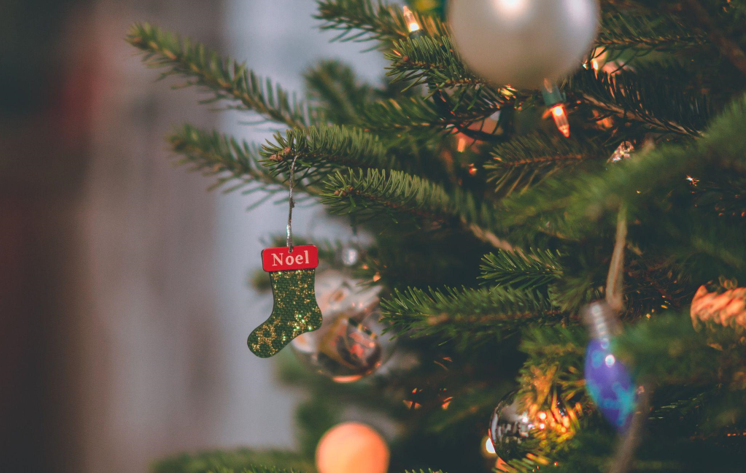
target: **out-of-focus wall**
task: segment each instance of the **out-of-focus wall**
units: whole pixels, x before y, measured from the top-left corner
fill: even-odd
[[[27,0],[18,24],[3,25],[2,33],[31,31],[23,41],[34,54],[17,60],[48,60],[49,68],[13,69],[18,91],[0,100],[0,463],[10,472],[143,472],[152,461],[179,452],[240,446],[294,448],[293,410],[301,393],[277,385],[274,361],[255,358],[246,347],[246,336],[271,314],[272,300],[248,287],[248,275],[259,266],[259,253],[268,237],[284,231],[287,207],[268,203],[247,214],[250,197],[205,192],[212,180],[174,167],[163,136],[183,122],[219,129],[259,142],[269,136],[270,124],[252,128],[238,123],[248,117],[233,113],[217,114],[196,102],[204,96],[193,90],[169,90],[179,80],[155,81],[159,72],[146,69],[123,38],[132,21],[148,21],[187,35],[248,62],[252,68],[294,90],[302,90],[301,72],[320,58],[337,57],[353,63],[362,76],[375,81],[383,66],[378,53],[358,54],[364,46],[328,42],[332,34],[320,34],[312,17],[316,2],[301,0]],[[296,233],[317,238],[349,234],[349,228],[326,220],[319,208],[296,208]],[[7,93],[6,73],[12,67],[0,60],[0,89]]]
[[[1,2],[0,7],[0,470],[9,472],[28,471],[72,471],[79,463],[75,420],[70,408],[74,403],[73,384],[69,376],[75,360],[68,336],[70,324],[76,315],[71,306],[76,297],[68,282],[75,270],[71,253],[75,248],[75,220],[88,159],[87,147],[90,127],[90,61],[72,31],[90,7],[86,0],[29,0]]]
[[[87,37],[95,63],[96,86],[93,99],[90,161],[83,198],[79,210],[76,282],[80,290],[74,326],[70,332],[77,350],[77,416],[84,472],[141,472],[155,459],[176,452],[212,446],[223,378],[220,323],[214,288],[215,196],[204,191],[209,182],[203,177],[174,168],[163,137],[176,126],[186,121],[213,128],[217,115],[196,104],[200,97],[195,90],[170,91],[174,81],[156,82],[157,72],[144,68],[134,50],[123,39],[133,21],[147,21],[195,38],[219,49],[223,38],[223,1],[184,0],[98,0],[92,12]]]
[[[204,178],[173,169],[162,137],[175,125],[186,120],[213,127],[216,115],[194,104],[199,96],[193,91],[173,94],[166,83],[155,83],[156,72],[145,70],[124,40],[129,25],[136,20],[151,20],[220,48],[224,34],[222,0],[21,0],[2,3],[0,77],[0,258],[0,471],[142,472],[153,459],[178,451],[210,446],[214,438],[222,362],[214,290],[215,203]]]

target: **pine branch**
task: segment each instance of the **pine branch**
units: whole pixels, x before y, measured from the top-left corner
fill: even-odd
[[[634,72],[627,70],[618,71],[615,75],[599,71],[581,69],[569,82],[568,89],[573,90],[578,97],[600,111],[617,115],[626,120],[638,122],[657,132],[666,132],[686,136],[701,137],[701,132],[709,118],[709,108],[707,97],[702,95],[694,95],[668,79],[667,75],[658,71]]]
[[[519,395],[529,403],[539,405],[544,403],[552,388],[558,386],[564,400],[572,399],[578,401],[585,397],[585,385],[582,370],[588,338],[586,329],[578,325],[567,327],[552,326],[544,327],[530,327],[522,332],[520,351],[526,354],[528,358],[520,370],[520,381]]]
[[[467,344],[496,338],[528,324],[558,321],[559,312],[553,309],[547,300],[537,293],[512,289],[497,288],[459,289],[450,288],[426,291],[410,288],[404,291],[395,291],[392,297],[381,302],[385,319],[390,323],[394,332],[398,334],[406,333],[415,337],[436,337],[440,340],[458,339],[463,347]]]
[[[518,92],[509,88],[496,89],[469,71],[458,56],[449,36],[423,37],[397,41],[392,50],[386,56],[392,63],[387,74],[391,76],[394,83],[407,82],[409,88],[427,84],[440,116],[447,124],[452,125],[463,131],[470,125],[486,118],[507,107],[513,107],[519,97]]]
[[[461,120],[454,120],[450,117],[442,117],[437,107],[431,102],[420,96],[415,96],[406,98],[382,100],[368,105],[363,111],[362,123],[371,129],[381,133],[391,133],[404,139],[408,133],[428,136],[436,134],[440,131],[450,130],[454,123]]]
[[[631,49],[663,51],[689,48],[705,44],[704,38],[686,25],[682,24],[675,16],[664,14],[660,12],[653,14],[649,12],[630,12],[615,8],[610,8],[603,16],[601,28],[595,42],[596,47],[617,50]]]
[[[491,412],[495,407],[496,401],[502,397],[500,391],[493,385],[484,383],[481,379],[475,383],[474,376],[467,374],[450,381],[447,393],[451,398],[448,402],[447,409],[442,409],[442,404],[427,414],[426,427],[427,431],[440,435],[448,435],[457,429],[465,428],[471,431],[475,422],[484,423],[484,419],[488,418]]]
[[[405,470],[405,472],[403,473],[446,473],[445,471],[439,470],[435,470],[429,469],[426,471],[421,469],[416,471],[414,470]]]
[[[153,473],[206,473],[210,472],[231,473],[299,473],[303,471],[313,471],[313,465],[299,455],[291,452],[277,451],[255,451],[244,448],[230,451],[210,451],[189,455],[185,454],[162,460],[153,465]],[[266,467],[257,465],[282,465],[278,467]]]
[[[702,28],[706,33],[711,41],[719,50],[742,74],[746,75],[746,55],[738,43],[726,36],[722,30],[699,0],[684,0],[681,3],[691,20]]]
[[[707,331],[695,332],[689,315],[668,313],[659,315],[648,321],[644,321],[626,329],[614,342],[616,352],[633,366],[641,379],[647,379],[659,385],[673,384],[732,383],[743,365],[746,357],[738,341],[742,335],[731,328],[720,330],[724,341],[728,336],[731,342],[730,346],[723,343],[719,350],[712,347]]]
[[[422,288],[437,285],[454,285],[466,280],[472,280],[477,276],[473,263],[483,254],[485,246],[477,244],[471,245],[463,245],[463,234],[446,232],[380,232],[377,238],[377,244],[367,248],[358,266],[353,271],[355,277],[366,280],[379,279],[379,283],[390,289],[412,287]]]
[[[447,473],[441,470],[437,470],[435,471],[431,469],[429,469],[426,471],[421,469],[419,470],[405,470],[405,472],[403,473]]]
[[[656,240],[661,242],[659,247],[655,249],[669,256],[683,274],[696,281],[704,282],[708,279],[714,279],[720,276],[742,279],[746,274],[746,246],[742,244],[746,239],[746,228],[713,216],[696,212],[686,218],[671,217],[658,219],[659,233]]]
[[[449,36],[439,36],[433,37],[423,36],[418,38],[410,38],[397,41],[385,56],[392,63],[388,68],[387,75],[391,77],[394,82],[411,82],[410,87],[422,84],[433,83],[439,88],[444,89],[457,86],[488,87],[488,83],[468,70],[456,52]]]
[[[491,154],[494,158],[493,162],[486,164],[485,169],[489,170],[488,181],[495,182],[497,192],[502,191],[505,196],[514,191],[521,191],[539,183],[544,179],[551,176],[559,170],[575,166],[585,161],[608,155],[612,152],[608,148],[589,141],[580,141],[574,137],[567,139],[559,136],[555,133],[551,134],[541,132],[536,134],[515,137],[504,143],[496,145]]]
[[[472,210],[476,203],[463,194],[459,194],[458,203],[441,187],[422,178],[395,171],[388,172],[375,170],[363,172],[336,173],[329,178],[325,184],[326,191],[322,202],[329,206],[334,213],[356,213],[366,215],[388,214],[396,221],[397,215],[407,215],[425,219],[442,224],[450,222],[457,218],[460,204]]]
[[[318,5],[318,12],[316,18],[324,21],[321,30],[335,30],[341,32],[336,39],[344,41],[365,41],[374,40],[383,42],[382,47],[389,47],[385,43],[407,38],[409,32],[400,7],[373,0],[319,0]],[[417,12],[413,12],[424,32],[431,36],[447,34],[447,26],[433,16],[421,16]]]
[[[524,290],[535,289],[548,285],[562,277],[563,272],[559,253],[548,250],[538,250],[530,248],[523,253],[502,251],[485,255],[481,267],[482,274],[480,278],[494,285]]]
[[[255,112],[268,120],[284,124],[290,127],[304,127],[323,121],[320,110],[310,108],[303,102],[298,100],[281,87],[259,77],[245,66],[230,58],[223,58],[203,45],[162,30],[146,23],[138,24],[132,26],[127,36],[128,42],[145,53],[144,61],[149,67],[166,69],[160,77],[177,76],[188,78],[186,85],[203,87],[210,90],[214,97],[211,101],[226,100],[234,103],[231,108]]]
[[[460,132],[466,135],[478,135],[479,139],[488,134],[468,127],[481,122],[502,108],[486,98],[488,96],[482,93],[485,89],[480,89],[472,93],[466,89],[455,93],[453,98],[445,97],[437,91],[438,98],[431,100],[427,97],[417,96],[383,100],[368,105],[362,114],[361,125],[380,134],[387,134],[406,142],[413,140],[431,140],[436,143],[442,139],[442,135]],[[491,139],[504,139],[497,136],[489,135]]]
[[[322,61],[307,71],[304,76],[310,99],[316,107],[325,110],[329,120],[333,123],[341,125],[355,123],[359,118],[360,110],[364,109],[374,98],[374,91],[369,85],[360,83],[358,78],[350,67],[338,61]]]
[[[506,225],[521,225],[537,217],[536,224],[544,226],[547,220],[564,222],[563,230],[573,231],[576,236],[598,229],[591,222],[610,210],[614,212],[623,201],[628,207],[632,218],[640,218],[651,230],[661,225],[661,218],[671,217],[669,195],[673,191],[683,194],[691,194],[686,188],[686,177],[730,172],[742,174],[746,171],[746,137],[743,132],[746,127],[746,99],[742,98],[733,103],[727,110],[708,127],[704,137],[692,143],[663,145],[657,149],[604,170],[593,172],[575,173],[572,180],[553,178],[523,194],[511,196],[502,203],[506,212],[504,219]],[[652,216],[656,221],[645,221]]]
[[[410,175],[400,171],[385,171],[373,169],[365,171],[335,172],[324,183],[322,202],[335,214],[354,214],[364,219],[387,215],[397,222],[399,218],[425,220],[439,226],[460,227],[470,232],[479,239],[499,248],[512,251],[513,247],[496,236],[494,232],[497,228],[495,220],[494,209],[486,203],[480,203],[470,194],[458,189],[450,193],[440,186],[420,177]]]
[[[280,185],[280,181],[261,168],[257,151],[244,142],[240,143],[235,139],[214,131],[208,132],[197,129],[187,124],[172,135],[168,139],[173,151],[185,157],[178,164],[187,165],[192,170],[199,171],[208,176],[219,176],[216,188],[232,180],[237,180],[246,185],[254,182],[258,182],[270,187]]]
[[[388,169],[399,167],[394,159],[387,155],[387,148],[377,136],[370,132],[357,128],[333,126],[329,127],[310,127],[306,129],[296,129],[275,133],[274,137],[263,146],[261,152],[274,173],[288,174],[291,162],[296,158],[296,172],[306,171],[299,175],[313,181],[323,178],[335,169],[349,167],[361,169],[375,168]]]
[[[179,163],[205,175],[217,178],[217,183],[211,188],[218,188],[230,182],[234,184],[228,191],[243,189],[245,193],[257,190],[273,194],[285,189],[287,179],[276,172],[274,173],[261,167],[260,162],[260,156],[257,150],[245,142],[239,142],[231,137],[214,132],[201,131],[190,125],[186,125],[168,138],[170,144],[174,152],[183,156]],[[298,188],[309,194],[318,194],[318,190],[301,182],[297,184]]]

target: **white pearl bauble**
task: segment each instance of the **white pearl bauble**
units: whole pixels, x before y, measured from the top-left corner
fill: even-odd
[[[589,51],[598,31],[600,11],[598,0],[449,0],[448,17],[456,46],[467,65],[477,74],[498,85],[508,85],[518,88],[539,88],[545,80],[556,81],[579,67],[583,56]]]

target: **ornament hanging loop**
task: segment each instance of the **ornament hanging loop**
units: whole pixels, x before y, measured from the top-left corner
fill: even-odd
[[[627,209],[625,204],[622,204],[618,214],[615,243],[610,266],[607,278],[606,291],[606,300],[609,306],[616,312],[620,312],[624,305],[623,292],[624,251],[626,246],[627,226]]]
[[[292,222],[293,208],[295,207],[294,194],[294,186],[295,176],[294,178],[296,159],[297,161],[297,154],[293,159],[290,166],[289,183],[289,208],[287,228],[287,237],[286,241],[289,253],[293,253],[293,247]]]

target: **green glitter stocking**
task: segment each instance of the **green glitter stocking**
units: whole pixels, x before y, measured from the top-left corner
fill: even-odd
[[[301,269],[297,270],[279,271],[270,272],[270,279],[273,292],[274,304],[272,313],[268,320],[254,330],[248,338],[249,349],[256,355],[263,358],[267,358],[276,354],[297,336],[320,328],[322,321],[322,315],[317,303],[315,293],[315,269]]]

